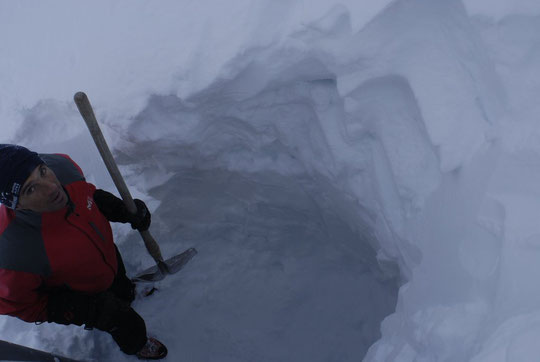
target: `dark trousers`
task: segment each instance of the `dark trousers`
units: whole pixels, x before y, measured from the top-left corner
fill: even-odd
[[[145,344],[147,340],[146,329],[145,323],[141,316],[134,311],[130,306],[135,297],[135,284],[127,277],[125,267],[121,255],[116,247],[117,260],[118,262],[118,272],[109,290],[115,294],[120,299],[126,302],[126,308],[122,308],[118,316],[118,323],[116,328],[109,332],[122,351],[127,354],[131,355],[137,353]]]

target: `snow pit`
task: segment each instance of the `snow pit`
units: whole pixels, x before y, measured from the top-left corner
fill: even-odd
[[[254,86],[252,65],[236,77],[186,101],[173,96],[154,96],[130,126],[128,139],[119,158],[127,164],[137,159],[137,174],[168,180],[148,191],[151,197],[161,202],[154,214],[157,238],[164,241],[162,248],[173,254],[189,246],[196,246],[200,253],[183,275],[163,282],[167,287],[163,294],[171,297],[157,300],[142,311],[177,309],[181,312],[170,317],[167,322],[184,326],[180,331],[162,331],[170,338],[179,337],[179,350],[199,360],[211,360],[214,355],[225,361],[326,360],[336,358],[342,361],[357,361],[380,336],[380,322],[395,309],[400,279],[396,263],[378,260],[377,250],[381,248],[373,224],[374,216],[345,187],[324,129],[332,126],[327,115],[343,113],[343,102],[339,101],[335,80],[326,76],[318,62],[305,60],[283,75],[281,80],[248,92],[247,85]],[[146,258],[135,239],[122,244],[131,246],[123,252],[134,270],[141,266],[132,262]],[[187,295],[174,291],[176,278]],[[359,165],[370,164],[365,154]],[[202,352],[197,346],[201,342],[208,346]],[[161,128],[174,124],[165,135]],[[302,68],[304,74],[300,76],[296,70]]]

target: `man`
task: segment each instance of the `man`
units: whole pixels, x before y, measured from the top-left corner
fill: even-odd
[[[67,325],[85,325],[85,329],[98,329],[109,333],[124,353],[137,355],[139,359],[160,359],[166,356],[167,350],[163,344],[153,338],[147,338],[144,320],[129,306],[134,298],[134,285],[128,278],[120,255],[114,243],[109,221],[130,223],[133,228],[143,231],[148,229],[151,219],[150,213],[142,200],[135,200],[138,210],[136,215],[130,214],[121,200],[87,182],[79,166],[66,155],[56,154],[38,154],[21,146],[0,144],[0,245],[0,313],[17,317],[28,322],[52,322]]]

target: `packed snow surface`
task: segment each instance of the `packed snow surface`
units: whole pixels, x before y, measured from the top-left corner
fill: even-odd
[[[150,333],[166,343],[172,361],[532,361],[540,355],[540,177],[540,4],[536,1],[439,0],[287,1],[256,0],[216,1],[14,2],[0,0],[0,93],[1,143],[19,143],[40,152],[66,152],[81,165],[89,180],[102,189],[115,190],[72,100],[74,92],[85,90],[133,195],[146,201],[153,213],[152,231],[166,258],[194,246],[200,252],[182,271],[156,284],[157,294],[136,300],[134,307],[145,319]],[[107,334],[71,326],[28,324],[11,317],[1,317],[0,339],[82,360],[128,361]],[[138,236],[125,225],[113,226],[129,275],[153,264]]]

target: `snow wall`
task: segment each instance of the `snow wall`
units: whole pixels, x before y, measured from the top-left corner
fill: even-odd
[[[6,46],[12,56],[3,58],[0,112],[5,126],[2,142],[18,142],[41,152],[68,152],[100,188],[114,189],[70,98],[78,89],[87,91],[134,195],[145,200],[153,211],[153,230],[166,256],[194,245],[201,252],[185,271],[160,283],[161,295],[134,305],[147,321],[150,330],[166,342],[172,354],[194,361],[439,361],[522,361],[538,353],[540,291],[532,279],[538,273],[538,203],[530,196],[539,192],[538,134],[534,113],[538,54],[530,44],[538,44],[537,17],[518,12],[508,17],[502,1],[492,8],[479,1],[437,0],[399,0],[356,3],[238,1],[225,7],[214,2],[163,2],[159,7],[145,1],[128,8],[99,1],[91,6],[60,1],[44,8],[39,4],[2,6],[2,21],[11,36]],[[50,324],[33,327],[10,318],[0,319],[1,338],[81,359],[124,360],[107,336]],[[126,227],[117,226],[114,231],[130,273],[151,263],[141,244]],[[87,14],[75,20],[72,13]],[[45,59],[33,57],[38,50]]]

